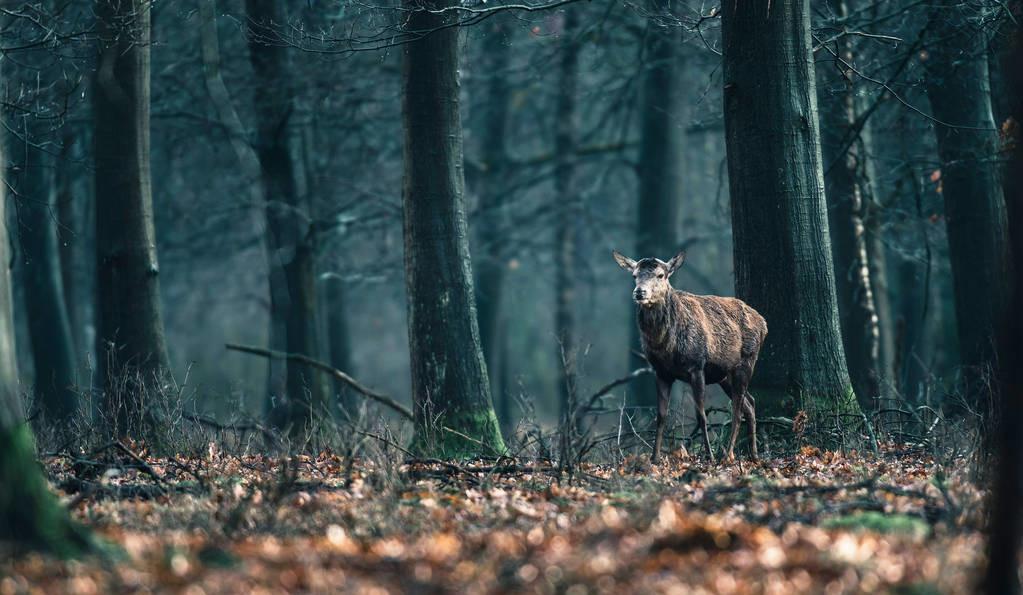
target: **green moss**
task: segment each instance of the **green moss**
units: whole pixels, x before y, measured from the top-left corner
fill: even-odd
[[[67,512],[50,491],[46,479],[37,464],[33,436],[27,424],[22,424],[12,429],[0,431],[0,539],[12,542],[23,548],[47,552],[62,558],[77,557],[94,550],[97,544],[85,528],[71,520]]]
[[[471,458],[481,456],[503,455],[506,451],[496,414],[492,408],[484,410],[463,410],[443,413],[428,428],[418,424],[411,447],[411,451],[419,455],[438,458],[457,459]]]
[[[894,514],[888,515],[875,511],[866,511],[828,519],[822,523],[823,528],[842,529],[861,531],[869,531],[886,534],[904,535],[920,539],[927,536],[930,530],[929,525],[919,518],[901,514]]]

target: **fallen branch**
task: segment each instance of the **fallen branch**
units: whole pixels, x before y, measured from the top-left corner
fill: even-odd
[[[592,411],[598,400],[609,393],[617,387],[628,383],[640,376],[654,372],[651,367],[647,366],[641,368],[637,368],[624,377],[614,380],[601,388],[591,396],[583,410],[584,412],[588,412]]]
[[[184,414],[183,418],[194,423],[207,426],[219,431],[233,431],[238,432],[259,431],[271,442],[275,444],[280,444],[280,438],[271,430],[255,422],[243,424],[225,424],[207,416]]]
[[[367,398],[389,407],[409,420],[414,420],[413,414],[411,410],[387,395],[377,392],[364,386],[348,374],[325,363],[301,354],[281,352],[250,346],[229,343],[224,345],[227,349],[260,356],[272,359],[283,359],[303,364],[322,371],[339,380]]]

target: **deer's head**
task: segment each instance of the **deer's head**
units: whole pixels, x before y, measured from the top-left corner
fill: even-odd
[[[680,252],[667,262],[654,258],[644,258],[638,261],[629,258],[613,250],[613,255],[618,265],[631,273],[635,280],[635,287],[633,291],[633,298],[640,306],[649,308],[663,303],[672,290],[669,278],[676,270],[681,267],[685,259],[685,251]]]

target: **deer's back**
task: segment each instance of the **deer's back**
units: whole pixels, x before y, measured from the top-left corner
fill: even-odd
[[[739,299],[715,296],[702,296],[676,291],[666,306],[671,309],[660,317],[641,314],[640,323],[646,354],[659,373],[685,379],[695,366],[702,365],[708,383],[719,382],[732,370],[744,363],[753,364],[767,333],[766,322],[760,314]]]

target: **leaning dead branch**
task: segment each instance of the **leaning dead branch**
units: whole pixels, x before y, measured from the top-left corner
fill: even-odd
[[[346,373],[320,361],[301,354],[289,353],[270,350],[252,346],[228,343],[225,347],[230,350],[257,355],[272,359],[283,359],[300,363],[327,373],[336,379],[344,383],[367,398],[391,408],[409,420],[413,420],[413,414],[411,410],[387,395],[373,390],[363,385]]]

